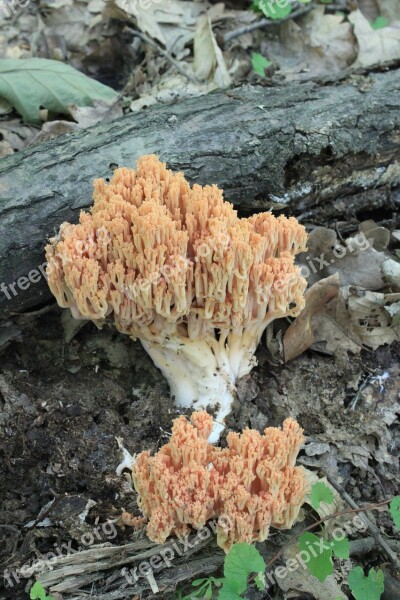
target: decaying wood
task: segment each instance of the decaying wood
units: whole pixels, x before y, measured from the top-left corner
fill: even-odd
[[[155,594],[162,598],[173,592],[179,584],[190,581],[199,576],[206,576],[212,573],[223,564],[225,554],[215,544],[211,535],[202,541],[195,535],[189,538],[188,547],[183,553],[184,545],[175,539],[162,545],[155,545],[145,538],[122,546],[115,546],[108,543],[98,545],[86,550],[55,558],[39,574],[35,565],[24,568],[23,577],[34,577],[40,581],[46,589],[52,592],[61,592],[66,600],[80,600],[93,597],[93,590],[96,590],[96,599],[101,600],[115,600],[131,598],[137,593],[141,598],[145,591],[147,598]],[[152,557],[158,557],[157,568],[153,568],[153,574],[147,577],[146,573],[150,567],[149,562]],[[141,564],[143,569],[140,573]]]
[[[43,249],[46,238],[54,234],[63,221],[76,222],[81,209],[90,206],[92,182],[95,177],[109,178],[117,165],[132,166],[140,155],[156,152],[172,169],[184,171],[191,183],[216,183],[225,190],[225,197],[246,212],[271,208],[272,202],[287,206],[297,214],[343,198],[340,210],[345,211],[353,195],[377,190],[383,194],[400,182],[400,69],[393,68],[387,71],[352,75],[333,81],[293,83],[269,87],[247,85],[170,105],[152,107],[147,110],[30,148],[0,161],[0,286],[0,314],[4,316],[36,306],[50,297],[44,278],[34,275],[35,282],[30,281],[29,274],[44,262]]]

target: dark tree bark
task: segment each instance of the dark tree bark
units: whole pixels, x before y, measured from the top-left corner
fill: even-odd
[[[44,278],[32,274],[44,262],[43,247],[47,238],[55,233],[63,221],[77,222],[80,210],[91,205],[92,180],[96,177],[110,177],[116,165],[133,166],[140,155],[156,152],[173,170],[182,170],[191,182],[216,183],[225,190],[225,198],[233,202],[244,212],[266,210],[274,203],[285,205],[295,214],[306,213],[312,207],[337,203],[337,199],[357,198],[362,203],[363,194],[387,193],[388,188],[400,185],[400,68],[367,74],[354,74],[340,80],[284,84],[277,87],[243,86],[166,106],[158,106],[33,147],[0,161],[0,313],[4,316],[33,307],[50,297]],[[334,211],[345,210],[346,204],[341,203]]]

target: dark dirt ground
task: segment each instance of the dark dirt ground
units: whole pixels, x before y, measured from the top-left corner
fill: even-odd
[[[12,570],[53,549],[54,544],[71,543],[77,549],[82,533],[121,514],[122,509],[138,514],[135,498],[115,471],[122,457],[115,438],[120,437],[131,454],[146,449],[157,450],[166,440],[177,411],[169,397],[167,384],[139,344],[107,327],[100,331],[88,322],[79,331],[71,330],[71,321],[55,306],[36,315],[19,317],[20,335],[1,352],[0,397],[0,466],[1,470],[0,551],[1,571]],[[280,424],[289,415],[296,417],[305,429],[307,443],[300,460],[320,474],[340,475],[347,492],[360,504],[384,500],[398,493],[398,453],[400,430],[396,413],[399,394],[400,343],[344,360],[310,351],[287,365],[272,364],[264,341],[258,352],[259,366],[238,385],[238,400],[227,425],[238,430],[246,426],[262,429],[268,425]],[[61,501],[50,516],[52,523],[49,527],[26,527],[49,501],[65,494],[70,502]],[[15,600],[29,598],[25,591],[33,582],[22,579],[12,587],[0,589],[0,599]],[[132,539],[132,530],[117,527],[118,534],[111,543],[126,543]],[[378,513],[379,523],[390,537],[394,534],[386,513]],[[78,518],[90,498],[94,503],[83,523]],[[374,376],[385,372],[389,374],[384,382],[374,380]],[[375,551],[370,558],[370,564],[375,564],[379,557]],[[359,390],[355,410],[350,409]]]

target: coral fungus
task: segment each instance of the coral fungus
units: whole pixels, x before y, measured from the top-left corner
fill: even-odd
[[[297,315],[304,306],[303,294],[306,284],[294,262],[294,256],[305,249],[306,235],[304,228],[293,218],[275,217],[269,212],[241,219],[216,186],[190,186],[181,173],[174,174],[153,155],[139,159],[137,170],[117,169],[109,184],[100,178],[94,184],[94,204],[90,213],[82,212],[78,225],[63,224],[58,235],[47,245],[48,283],[60,306],[69,307],[76,318],[90,319],[99,324],[108,317],[113,317],[118,330],[138,339],[168,380],[171,392],[178,406],[197,409],[211,408],[215,414],[214,428],[210,439],[215,442],[223,428],[223,419],[229,414],[237,379],[250,372],[255,363],[254,354],[264,329],[276,318]]]
[[[171,533],[180,536],[186,535],[191,527],[198,529],[204,526],[209,519],[220,517],[217,527],[217,542],[226,552],[234,542],[262,541],[267,538],[270,526],[277,528],[291,528],[308,491],[307,481],[303,467],[295,467],[296,456],[303,441],[302,429],[293,419],[286,419],[282,428],[266,428],[263,435],[255,430],[247,429],[241,434],[229,433],[227,437],[228,447],[224,449],[210,445],[207,440],[212,428],[212,417],[205,412],[194,412],[190,423],[183,415],[174,421],[171,439],[153,457],[147,452],[140,453],[133,466],[132,475],[135,488],[139,495],[139,505],[144,515],[148,518],[147,533],[151,540],[162,544]]]

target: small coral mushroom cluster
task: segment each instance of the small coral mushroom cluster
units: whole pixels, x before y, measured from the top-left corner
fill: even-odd
[[[190,424],[183,415],[174,421],[170,441],[153,456],[146,452],[139,454],[133,467],[132,474],[135,488],[139,495],[139,506],[148,519],[147,532],[150,539],[157,543],[163,543],[170,534],[181,536],[188,534],[191,527],[198,529],[204,526],[209,519],[223,516],[217,527],[217,543],[227,552],[234,542],[262,541],[267,538],[270,526],[277,528],[290,528],[297,517],[301,506],[308,492],[308,486],[304,468],[295,466],[297,454],[303,441],[302,430],[294,420],[287,419],[281,428],[266,428],[263,436],[255,430],[247,429],[241,434],[230,432],[227,437],[228,447],[224,449],[210,445],[207,440],[213,426],[213,419],[204,411],[192,413]]]
[[[294,256],[306,248],[306,231],[294,218],[276,217],[268,212],[240,220],[232,206],[223,200],[222,191],[215,186],[190,186],[181,173],[174,174],[153,155],[139,159],[137,170],[118,168],[108,186],[102,178],[95,182],[94,203],[90,213],[82,212],[78,225],[63,224],[58,235],[47,245],[48,283],[60,306],[69,307],[76,318],[87,318],[99,323],[112,316],[119,331],[139,340],[167,379],[178,407],[214,410],[216,418],[211,440],[216,442],[223,427],[223,419],[229,414],[237,379],[249,373],[255,363],[254,354],[264,329],[277,317],[297,316],[304,304],[303,294],[306,284],[294,262]]]

